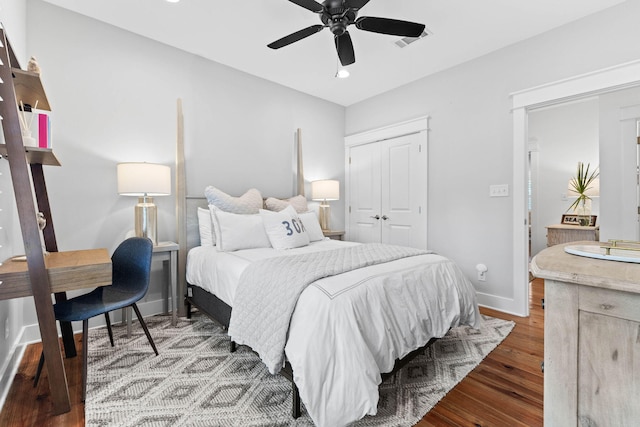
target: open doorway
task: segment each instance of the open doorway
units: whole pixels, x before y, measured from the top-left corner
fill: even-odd
[[[528,156],[529,162],[528,203],[530,226],[529,260],[551,243],[547,237],[547,227],[561,224],[562,215],[570,213],[569,208],[576,199],[568,191],[569,180],[575,175],[578,162],[588,165],[592,171],[599,167],[599,106],[598,97],[589,97],[573,101],[531,110],[528,119]],[[599,217],[599,196],[593,196],[591,202],[591,215]]]
[[[529,274],[528,270],[529,240],[528,200],[529,164],[529,139],[528,128],[529,112],[540,108],[577,100],[590,96],[597,96],[624,89],[636,88],[640,86],[640,61],[635,61],[511,94],[513,103],[512,113],[514,134],[513,159],[513,287],[512,312],[527,316],[529,312],[528,305]],[[619,185],[628,186],[618,171],[611,171],[611,178],[600,180],[600,211],[604,221],[600,223],[604,229],[605,218],[611,217],[611,230],[616,233],[619,227],[615,222],[616,215],[612,212],[621,205],[619,198],[623,198],[627,193],[626,189],[620,190]],[[604,141],[600,138],[601,143],[600,158],[601,172],[603,165],[605,151],[607,156],[621,156],[620,150],[603,149],[602,145]],[[610,203],[604,199],[610,197],[616,199]],[[633,193],[633,204],[637,201],[636,193]],[[617,127],[621,132],[624,127],[618,123]],[[638,227],[637,216],[634,229]],[[637,184],[632,188],[637,191]]]

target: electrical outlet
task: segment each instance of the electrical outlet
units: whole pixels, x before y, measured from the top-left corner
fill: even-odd
[[[508,197],[509,195],[509,188],[508,184],[501,184],[499,185],[490,185],[490,189],[489,194],[490,197]]]
[[[480,281],[486,281],[486,274],[488,270],[487,266],[483,264],[478,264],[477,266],[476,264],[477,275],[477,279]]]

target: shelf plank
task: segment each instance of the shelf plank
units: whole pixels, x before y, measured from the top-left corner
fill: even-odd
[[[51,109],[43,86],[39,74],[13,67],[11,70],[13,77],[14,88],[18,104],[18,106],[21,100],[25,105],[29,105],[34,109],[37,101],[37,110],[43,110],[50,111]]]
[[[61,164],[51,149],[40,148],[36,147],[32,147],[26,146],[25,149],[26,159],[29,164],[40,164],[50,166],[61,166]],[[0,156],[8,157],[7,149],[6,144],[0,144]]]
[[[87,250],[60,252],[53,252],[44,258],[51,286],[51,293],[62,292],[110,285],[112,280],[112,269],[111,260],[106,249],[93,249]],[[31,296],[32,294],[27,262],[10,259],[0,264],[0,300],[22,297]]]

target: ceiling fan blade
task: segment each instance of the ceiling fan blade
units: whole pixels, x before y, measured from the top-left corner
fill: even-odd
[[[425,29],[425,25],[412,22],[385,18],[371,17],[359,17],[355,23],[356,27],[362,30],[384,34],[401,36],[406,37],[419,37]]]
[[[298,31],[284,37],[267,45],[270,49],[278,49],[298,41],[314,34],[320,31],[324,28],[324,25],[317,24]]]
[[[348,7],[352,8],[350,9],[358,10],[365,6],[370,0],[348,0]]]
[[[342,35],[334,37],[335,41],[336,48],[341,64],[345,66],[355,63],[355,55],[352,41],[349,33],[345,31]]]
[[[314,12],[318,13],[323,11],[323,5],[319,3],[314,0],[288,0],[291,2],[311,11]]]

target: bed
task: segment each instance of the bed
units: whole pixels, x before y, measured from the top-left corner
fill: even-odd
[[[185,295],[186,306],[178,304],[179,315],[189,314],[192,304],[227,329],[232,338],[230,351],[235,349],[234,317],[238,319],[248,302],[263,310],[250,315],[260,323],[280,325],[274,360],[257,351],[271,372],[278,372],[290,380],[293,388],[293,417],[299,416],[301,399],[314,423],[319,426],[342,426],[376,412],[378,400],[378,386],[386,376],[391,375],[432,342],[453,327],[463,324],[478,327],[481,321],[473,286],[453,262],[435,253],[406,251],[406,248],[381,248],[330,240],[317,236],[307,244],[291,249],[282,250],[265,247],[220,251],[220,246],[203,245],[199,219],[209,210],[209,202],[202,196],[187,196],[186,189],[182,103],[178,99],[178,130],[176,168],[176,205],[179,251],[179,270],[178,295]],[[281,307],[274,308],[269,304],[253,304],[263,298],[251,298],[251,292],[261,292],[260,286],[246,293],[247,277],[261,279],[257,264],[263,268],[270,262],[286,264],[283,260],[294,260],[301,265],[314,258],[322,259],[326,269],[338,253],[349,259],[360,251],[381,254],[388,249],[398,253],[385,261],[383,256],[370,265],[350,264],[356,269],[334,270],[335,275],[321,275],[317,279],[296,288],[295,297],[286,299],[294,302],[285,308],[292,311],[282,316]],[[295,197],[304,199],[304,177],[302,171],[301,132],[298,128],[295,145]],[[246,330],[240,334],[240,342],[247,340]],[[262,316],[271,320],[261,323]],[[257,343],[254,351],[265,343]],[[262,287],[270,290],[271,284]]]
[[[266,360],[264,343],[258,343],[240,335],[240,342],[248,345],[262,357],[272,373],[280,373],[293,382],[293,417],[299,416],[300,399],[317,426],[345,425],[377,411],[378,387],[385,373],[393,372],[414,354],[435,339],[443,336],[450,328],[463,324],[477,327],[481,321],[473,287],[454,263],[435,253],[408,249],[392,259],[353,269],[348,266],[333,275],[325,275],[304,287],[294,305],[289,319],[277,302],[281,297],[269,302],[269,293],[259,294],[262,290],[277,286],[268,281],[245,293],[256,297],[242,300],[240,288],[250,286],[241,280],[261,263],[266,263],[269,269],[276,268],[273,263],[290,264],[295,260],[306,265],[310,259],[323,258],[344,259],[347,253],[372,249],[357,243],[322,239],[294,249],[280,250],[264,247],[221,252],[214,246],[196,245],[189,250],[187,262],[187,301],[227,328],[232,340],[238,340],[232,317],[254,301],[262,301],[262,311],[253,317],[270,320],[257,323],[273,324],[283,316],[288,327],[282,362]],[[189,199],[190,211],[207,205],[206,199]],[[192,220],[190,226],[193,241],[200,240]],[[267,275],[257,269],[251,282]],[[294,281],[278,272],[287,287]],[[257,338],[272,333],[256,332]]]

